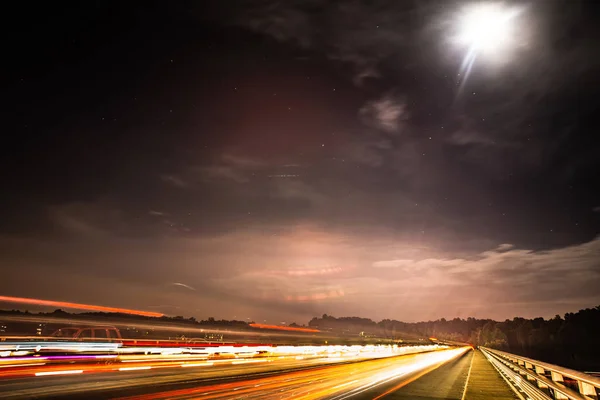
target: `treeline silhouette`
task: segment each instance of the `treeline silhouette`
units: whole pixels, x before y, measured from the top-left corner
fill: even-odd
[[[468,318],[447,320],[443,318],[435,321],[408,323],[388,319],[377,322],[367,318],[351,317],[336,318],[325,314],[320,318],[315,317],[309,323],[309,327],[350,335],[355,334],[383,336],[397,340],[420,337],[432,337],[442,340],[470,343],[474,345],[491,347],[570,368],[585,371],[600,371],[600,306],[594,308],[581,310],[575,313],[567,313],[562,317],[558,315],[550,319],[539,318],[527,319],[518,317],[500,322],[487,319]]]
[[[132,314],[97,312],[92,312],[70,313],[60,309],[49,312],[42,312],[32,313],[26,310],[24,311],[13,309],[11,310],[0,310],[0,318],[4,315],[10,316],[14,315],[29,316],[43,316],[63,318],[76,317],[80,319],[109,318],[118,318],[122,320],[127,320],[135,322],[147,321],[156,322],[160,321],[172,323],[198,325],[217,325],[230,327],[234,326],[245,327],[254,322],[249,322],[238,320],[217,320],[213,317],[210,317],[206,320],[198,320],[194,317],[186,318],[182,316],[167,316],[157,317],[143,316]]]

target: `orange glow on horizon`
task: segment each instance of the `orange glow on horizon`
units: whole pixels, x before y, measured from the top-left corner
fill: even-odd
[[[320,330],[308,328],[296,327],[283,326],[275,325],[270,325],[257,323],[250,324],[250,326],[254,328],[265,329],[283,330],[288,331],[304,332],[311,333],[316,333],[320,332]]]
[[[4,302],[28,304],[43,306],[60,307],[65,308],[86,310],[103,312],[118,313],[151,317],[161,317],[165,315],[161,313],[120,308],[94,305],[57,301],[37,299],[6,296],[0,296],[0,302]]]

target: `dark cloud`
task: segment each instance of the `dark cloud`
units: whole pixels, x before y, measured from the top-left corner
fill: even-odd
[[[183,188],[189,187],[189,183],[182,179],[181,177],[173,175],[169,175],[163,174],[164,175],[160,175],[161,180],[162,180],[167,183],[176,187]]]
[[[282,2],[278,1],[250,1],[235,10],[233,20],[238,24],[269,35],[282,42],[290,42],[306,49],[322,51],[328,58],[352,65],[354,69],[354,82],[360,84],[366,79],[379,76],[379,63],[397,53],[399,49],[408,45],[410,40],[406,33],[406,25],[415,15],[415,10],[406,5],[400,5],[396,2],[388,1],[379,1],[368,5],[362,1],[330,2],[319,0]]]
[[[574,112],[581,118],[583,110],[561,112],[560,116],[550,114],[551,104],[565,101],[565,96],[576,96],[574,90],[591,87],[592,72],[600,61],[593,51],[594,24],[581,24],[581,20],[587,20],[591,5],[581,1],[567,4],[568,12],[562,12],[564,2],[553,1],[519,6],[521,22],[517,31],[519,41],[514,54],[505,54],[503,59],[487,62],[482,58],[462,89],[463,98],[458,99],[454,113],[463,115],[460,121],[445,124],[449,142],[459,146],[469,146],[468,160],[476,165],[481,164],[495,177],[502,179],[509,173],[520,172],[521,168],[535,173],[556,161],[558,149],[579,125],[587,124],[572,118]],[[427,1],[414,5],[383,0],[367,3],[358,1],[344,2],[310,1],[306,2],[279,2],[269,1],[249,2],[235,10],[237,23],[285,42],[320,53],[354,67],[357,82],[371,76],[389,85],[389,79],[397,78],[407,70],[428,69],[436,71],[434,65],[446,67],[445,78],[428,84],[437,96],[447,96],[447,91],[439,89],[449,83],[459,85],[466,78],[448,70],[450,63],[457,63],[462,53],[448,40],[467,2]],[[385,131],[395,131],[397,123],[394,117],[398,106],[385,96],[366,104],[360,112],[368,124]],[[413,89],[415,83],[403,82],[401,77],[395,85],[406,94],[407,101],[421,101],[422,86]],[[593,151],[586,159],[597,158]],[[416,80],[422,74],[415,73]]]

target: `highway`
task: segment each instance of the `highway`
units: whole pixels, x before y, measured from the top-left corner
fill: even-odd
[[[463,391],[470,356],[465,356],[470,348],[456,348],[405,355],[395,355],[382,358],[352,354],[343,355],[335,353],[326,357],[282,356],[277,357],[187,362],[163,360],[159,362],[128,360],[133,362],[125,364],[57,364],[52,369],[42,366],[18,368],[20,375],[5,377],[0,383],[0,398],[75,398],[169,399],[178,398],[229,399],[234,398],[257,399],[372,399],[380,396],[419,399],[411,394],[420,393],[418,383],[431,376],[452,394]],[[32,368],[39,368],[40,372],[33,372]],[[431,381],[424,386],[431,388]]]

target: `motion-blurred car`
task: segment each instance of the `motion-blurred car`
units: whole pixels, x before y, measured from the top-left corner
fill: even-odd
[[[110,341],[121,341],[122,339],[119,329],[112,326],[88,326],[86,327],[68,327],[60,328],[51,335],[52,337],[77,340]]]

